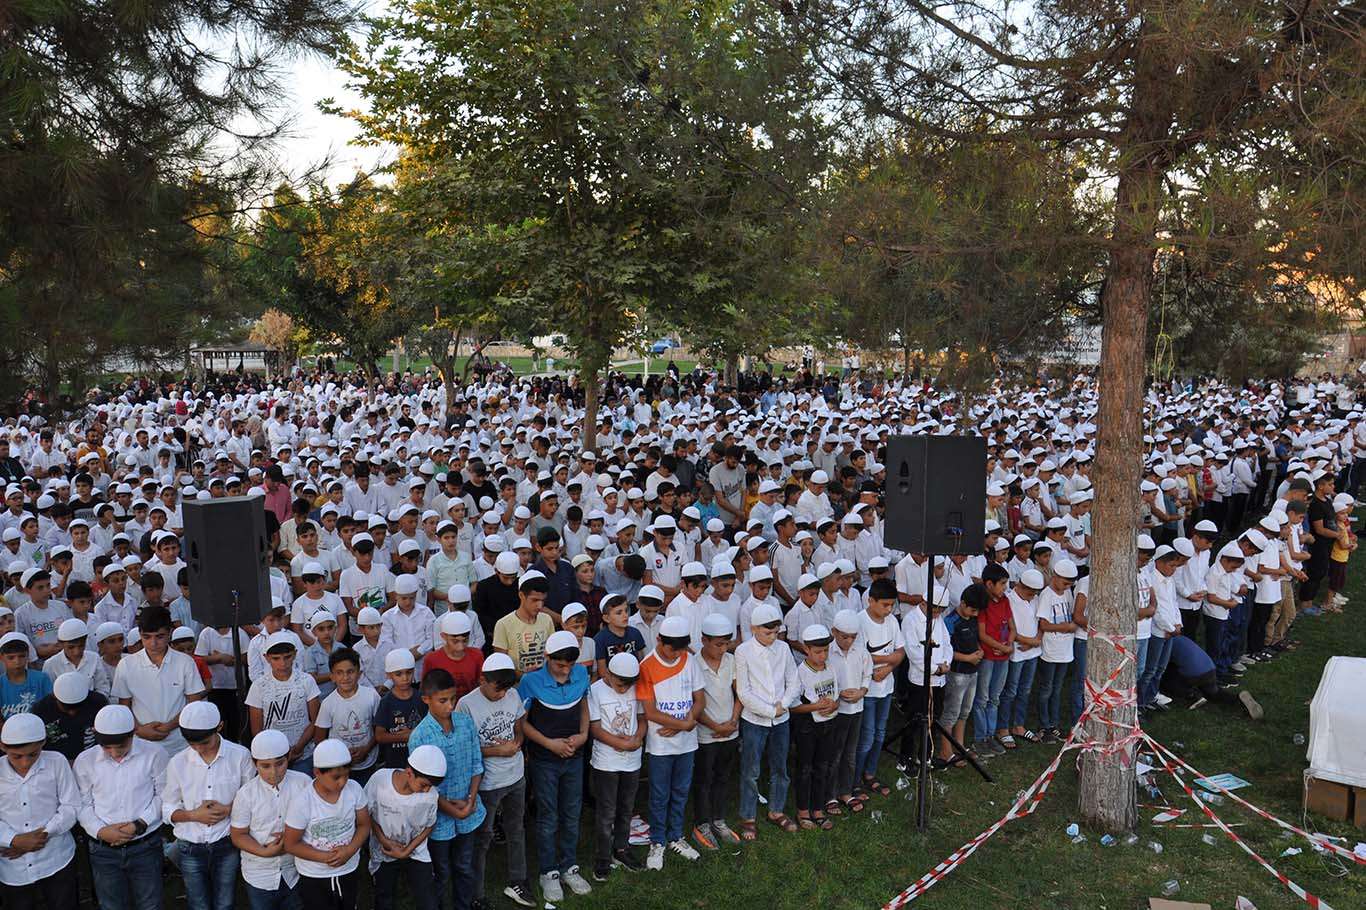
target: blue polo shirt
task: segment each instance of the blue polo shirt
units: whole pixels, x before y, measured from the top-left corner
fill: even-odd
[[[470,715],[455,711],[451,717],[451,732],[446,732],[432,715],[425,716],[411,734],[408,743],[409,753],[422,745],[431,744],[441,749],[445,756],[447,764],[446,774],[438,788],[439,795],[448,800],[464,800],[470,792],[472,777],[483,774],[483,761],[478,734]],[[480,797],[476,795],[476,809],[463,819],[457,819],[439,810],[431,836],[433,840],[449,840],[460,834],[468,834],[479,828],[486,816],[486,810]]]

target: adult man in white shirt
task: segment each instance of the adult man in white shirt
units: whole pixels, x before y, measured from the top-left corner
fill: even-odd
[[[121,704],[129,707],[137,721],[136,732],[139,739],[158,745],[168,759],[182,750],[186,744],[178,725],[179,714],[187,703],[203,699],[206,695],[204,684],[192,657],[169,648],[171,625],[169,613],[162,607],[148,607],[141,613],[139,631],[142,649],[121,659],[115,671],[112,694]]]
[[[90,839],[90,861],[95,894],[100,906],[160,910],[162,903],[162,839],[157,833],[162,825],[162,792],[168,753],[156,744],[134,736],[134,715],[126,705],[105,705],[95,717],[95,744],[80,754],[72,766],[82,798],[77,818]]]
[[[75,824],[81,797],[69,764],[60,753],[42,750],[47,738],[43,720],[29,713],[19,713],[6,720],[0,738],[5,757],[0,760],[0,850],[0,897],[6,906],[32,907],[40,895],[48,910],[75,908],[78,902],[75,843],[70,831]]]
[[[256,775],[247,749],[220,736],[221,718],[217,707],[207,700],[187,704],[179,719],[180,730],[188,745],[168,761],[165,788],[162,793],[163,816],[171,822],[180,848],[180,869],[185,885],[189,910],[214,910],[231,906],[240,856],[229,837],[231,805],[240,787]]]

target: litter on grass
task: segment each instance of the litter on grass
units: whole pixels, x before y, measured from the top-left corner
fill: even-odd
[[[1231,773],[1223,773],[1206,777],[1196,778],[1194,782],[1204,789],[1213,793],[1220,790],[1229,791],[1251,786],[1249,782]]]

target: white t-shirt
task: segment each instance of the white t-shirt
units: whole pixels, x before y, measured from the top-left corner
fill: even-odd
[[[698,668],[698,658],[685,652],[672,663],[665,663],[656,651],[652,651],[641,663],[641,669],[637,684],[636,696],[641,701],[652,700],[660,711],[682,720],[692,711],[698,691],[704,689],[705,685]],[[696,729],[678,732],[671,736],[660,736],[658,723],[647,722],[646,750],[653,755],[679,755],[695,751],[698,745]]]
[[[261,709],[263,717],[263,729],[277,729],[284,733],[293,747],[309,724],[308,705],[309,700],[320,698],[320,689],[311,675],[296,671],[288,680],[278,680],[270,670],[253,682],[245,700],[246,706]],[[312,754],[313,744],[310,740],[299,757],[304,758]]]
[[[351,749],[373,740],[373,723],[380,697],[372,686],[362,683],[348,700],[335,690],[322,700],[316,722],[317,727],[329,731],[328,736],[342,741]],[[352,766],[355,771],[368,769],[375,763],[378,753],[378,745],[372,742],[372,747],[365,757]]]
[[[302,842],[316,850],[328,851],[348,845],[356,833],[356,811],[367,808],[366,794],[359,784],[349,779],[335,803],[324,801],[312,784],[293,794],[285,811],[284,822],[286,826],[303,832]],[[356,851],[343,865],[336,867],[296,857],[295,866],[299,876],[329,879],[346,875],[358,868],[360,851]]]
[[[797,675],[803,703],[815,703],[824,698],[836,698],[838,694],[836,676],[828,661],[825,667],[819,670],[814,669],[804,660],[797,666]],[[834,720],[835,714],[825,715],[818,712],[811,712],[809,716],[816,724]]]
[[[1012,587],[1007,593],[1007,596],[1018,635],[1034,638],[1038,636],[1038,615],[1036,611],[1037,597],[1028,601],[1024,600]],[[1027,647],[1020,644],[1017,639],[1015,648],[1010,657],[1011,662],[1019,662],[1038,657],[1041,653],[1041,647]]]
[[[458,701],[457,709],[472,718],[482,747],[506,741],[514,737],[516,721],[526,714],[524,703],[515,687],[508,689],[498,701],[490,701],[477,686]],[[483,756],[484,772],[480,786],[480,790],[491,790],[513,785],[524,776],[524,753],[520,750],[510,756]]]
[[[365,784],[364,793],[373,825],[377,825],[387,838],[405,845],[426,828],[433,826],[436,820],[438,790],[434,787],[423,793],[400,794],[393,785],[393,775],[403,772],[395,769],[381,768]],[[372,876],[384,863],[396,861],[384,854],[373,828],[370,839],[368,868]],[[410,855],[411,859],[425,863],[431,863],[428,843],[425,839]]]
[[[590,721],[600,723],[605,732],[622,737],[634,737],[638,731],[640,706],[635,696],[635,688],[628,688],[626,692],[617,693],[605,679],[599,679],[590,686],[588,701]],[[641,767],[642,748],[637,748],[628,752],[620,750],[594,738],[591,756],[591,768],[612,772],[635,771]]]
[[[231,635],[223,633],[212,627],[205,627],[200,633],[195,650],[196,655],[204,657],[216,651],[224,654],[233,655],[233,648]],[[236,690],[236,672],[234,666],[227,664],[211,664],[210,668],[212,688]],[[246,661],[250,645],[247,634],[239,628],[238,632],[242,661]]]
[[[1072,622],[1074,599],[1070,589],[1060,594],[1050,587],[1043,590],[1036,600],[1036,616],[1040,619],[1059,624]],[[1042,659],[1049,663],[1070,663],[1073,659],[1073,636],[1070,632],[1044,632],[1042,644]]]
[[[888,656],[905,647],[905,641],[900,624],[891,614],[879,623],[873,619],[866,610],[859,614],[861,630],[854,647],[865,647],[873,657]],[[867,697],[880,697],[891,694],[895,685],[894,674],[889,673],[884,678],[871,680]]]
[[[338,594],[343,598],[351,598],[356,611],[366,606],[370,606],[382,612],[388,607],[387,594],[393,590],[393,579],[388,569],[373,563],[369,572],[362,572],[359,567],[354,565],[344,570],[340,577]]]
[[[327,610],[336,617],[340,617],[347,612],[344,604],[339,595],[329,591],[324,591],[322,597],[316,600],[311,598],[306,594],[301,595],[293,601],[290,614],[290,622],[309,629],[312,615],[319,610]]]

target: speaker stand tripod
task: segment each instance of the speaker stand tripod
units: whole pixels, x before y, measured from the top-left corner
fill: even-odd
[[[933,754],[933,731],[937,730],[950,745],[956,755],[967,761],[988,783],[994,783],[994,779],[964,745],[934,715],[931,682],[933,652],[935,643],[931,637],[933,626],[934,578],[933,556],[927,574],[925,634],[920,644],[923,648],[923,689],[926,701],[923,706],[925,722],[921,726],[921,733],[915,746],[919,764],[917,786],[916,828],[920,831],[927,831],[930,814],[930,777]],[[904,742],[917,722],[909,717],[901,729],[884,741],[884,749],[897,757],[904,767],[907,760]],[[897,748],[891,746],[895,741]]]

